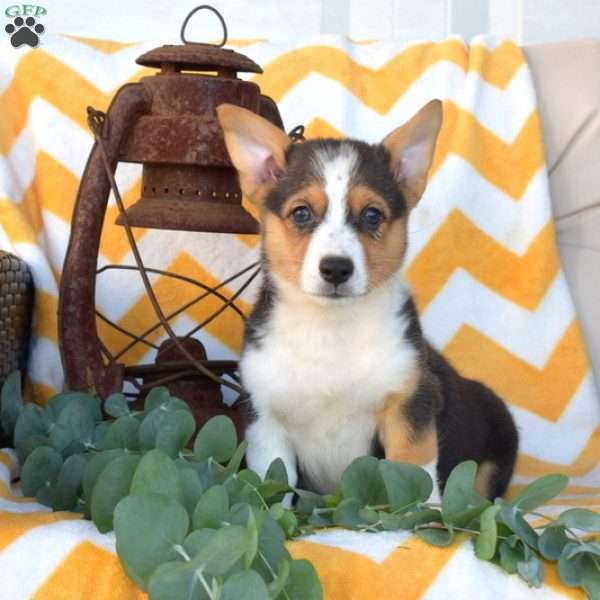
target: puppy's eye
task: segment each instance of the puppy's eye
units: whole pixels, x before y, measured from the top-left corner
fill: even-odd
[[[369,231],[376,231],[384,219],[383,213],[378,209],[374,207],[368,207],[362,211],[360,217],[360,222],[363,228]]]
[[[310,208],[306,205],[302,205],[297,207],[292,211],[291,215],[293,220],[296,225],[300,226],[304,226],[308,224],[312,219],[312,212]]]

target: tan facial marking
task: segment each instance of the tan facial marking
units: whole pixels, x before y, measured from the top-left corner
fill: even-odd
[[[300,282],[300,274],[310,239],[310,233],[299,231],[293,222],[291,214],[295,208],[305,205],[311,209],[317,220],[322,218],[327,208],[327,198],[322,188],[314,182],[296,192],[285,201],[280,216],[264,209],[261,214],[261,226],[264,249],[272,271],[282,278],[297,284]]]
[[[310,240],[310,236],[297,230],[288,219],[284,219],[273,213],[266,211],[261,220],[263,247],[272,272],[284,279],[298,284],[306,251]]]
[[[390,221],[390,209],[384,199],[368,187],[359,185],[351,189],[348,195],[348,205],[352,215],[358,217],[365,208],[374,207],[381,211],[385,218],[379,229],[375,235],[360,233],[360,239],[364,249],[367,269],[369,276],[369,290],[373,289],[388,278],[400,268],[406,249],[407,234],[406,229],[406,218],[402,217]]]
[[[491,462],[487,461],[480,464],[478,468],[474,486],[476,492],[484,497],[489,498],[490,494],[490,484],[491,478],[495,470],[495,465]]]
[[[403,217],[388,223],[384,223],[381,227],[381,234],[376,238],[362,233],[360,237],[365,253],[365,258],[369,275],[369,290],[373,289],[393,275],[401,266],[406,250],[406,221]]]
[[[390,216],[390,210],[385,200],[373,190],[363,185],[358,185],[351,188],[348,194],[348,207],[352,215],[357,216],[366,208],[372,206],[378,208],[385,216],[388,220]]]
[[[288,217],[294,209],[299,206],[306,205],[310,208],[319,221],[325,214],[327,207],[327,199],[324,191],[322,187],[316,183],[311,183],[295,193],[286,200],[282,208],[281,214],[284,218]]]

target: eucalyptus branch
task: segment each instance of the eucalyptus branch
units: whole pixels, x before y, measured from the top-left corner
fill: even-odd
[[[182,590],[192,590],[198,581],[209,600],[251,594],[260,598],[276,591],[284,600],[323,600],[317,573],[309,563],[293,560],[284,545],[286,539],[342,526],[367,533],[398,529],[412,531],[428,543],[443,546],[451,544],[453,532],[462,532],[473,538],[475,554],[482,560],[493,560],[509,572],[517,572],[531,585],[540,586],[543,576],[539,554],[556,559],[560,556],[560,577],[567,585],[592,590],[600,579],[599,546],[575,531],[600,532],[600,514],[574,507],[555,519],[535,510],[560,494],[569,481],[562,475],[548,475],[530,483],[512,500],[472,505],[477,466],[472,460],[456,465],[445,483],[443,503],[423,501],[423,490],[431,488],[430,474],[416,466],[368,457],[357,458],[345,469],[337,495],[308,495],[291,510],[278,501],[287,486],[287,474],[280,459],[269,467],[267,483],[249,469],[241,479],[238,474],[246,446],[238,443],[235,427],[227,417],[213,417],[193,438],[196,425],[187,403],[171,396],[166,388],[153,388],[145,398],[144,410],[132,412],[124,395],[113,394],[104,402],[105,421],[97,398],[91,395],[63,393],[41,408],[23,404],[19,374],[8,377],[0,395],[0,424],[6,435],[21,432],[16,450],[21,464],[22,492],[57,510],[81,510],[103,532],[115,530],[117,553],[128,575],[148,590],[149,600],[180,600]],[[544,524],[531,528],[523,518],[528,515],[542,519]],[[185,562],[173,561],[173,553]],[[278,564],[279,575],[271,561]]]

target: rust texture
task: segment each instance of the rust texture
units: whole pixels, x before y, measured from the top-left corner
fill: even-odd
[[[62,272],[59,296],[58,323],[61,357],[64,371],[66,388],[74,390],[87,390],[93,387],[102,398],[120,388],[112,389],[115,384],[114,377],[108,377],[98,341],[95,311],[95,282],[100,236],[110,188],[98,146],[94,144],[83,174],[72,217],[71,233]],[[141,84],[129,84],[120,89],[107,111],[111,121],[110,134],[106,146],[114,170],[117,164],[118,149],[131,130],[137,118],[150,110],[150,98]]]
[[[148,52],[139,57],[136,61],[140,65],[157,68],[162,68],[165,64],[172,65],[178,70],[185,71],[216,72],[226,69],[238,72],[262,73],[260,66],[246,56],[229,49],[222,49],[209,44],[198,44],[194,43],[185,45],[165,45]]]
[[[94,389],[101,398],[122,389],[125,382],[132,383],[142,398],[149,386],[163,384],[189,401],[199,422],[214,414],[229,413],[241,429],[241,413],[235,408],[227,408],[222,404],[221,385],[225,385],[244,395],[236,376],[237,363],[233,361],[209,361],[201,343],[190,336],[230,307],[243,317],[234,301],[258,274],[257,265],[251,265],[215,287],[210,287],[186,277],[145,267],[131,231],[132,226],[223,233],[258,233],[258,224],[242,206],[237,176],[228,156],[216,115],[216,107],[225,102],[236,104],[263,115],[281,128],[283,124],[275,103],[261,94],[256,84],[236,79],[237,71],[260,72],[260,67],[242,54],[202,44],[184,46],[163,46],[147,53],[138,59],[139,64],[161,68],[157,74],[125,86],[118,92],[106,115],[90,108],[90,124],[96,140],[85,169],[73,213],[71,234],[62,276],[59,303],[59,330],[60,346],[67,388],[78,390]],[[157,323],[142,334],[130,333],[97,312],[95,306],[95,285],[100,237],[109,193],[112,188],[119,210],[118,224],[123,225],[135,260],[136,266],[111,265],[102,268],[126,268],[138,270],[158,319]],[[164,315],[147,276],[151,272],[159,272],[202,287],[202,294],[170,314]],[[176,337],[168,321],[208,295],[219,297],[223,305],[185,336]],[[126,211],[113,175],[119,161],[142,163],[142,197]],[[146,337],[161,327],[170,337],[159,346],[155,365],[127,366],[118,360],[138,342],[157,348]],[[96,324],[99,317],[132,340],[113,356],[99,339]],[[246,279],[231,297],[222,296],[218,289],[246,273]]]

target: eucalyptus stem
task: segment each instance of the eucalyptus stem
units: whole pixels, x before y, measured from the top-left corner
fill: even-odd
[[[258,551],[258,555],[261,559],[267,568],[273,579],[274,581],[277,577],[277,575],[273,568],[265,556],[261,551]],[[282,592],[287,600],[291,600],[285,589]]]
[[[201,568],[197,568],[194,572],[210,599],[211,600],[218,600],[218,597],[209,586],[204,576]]]

